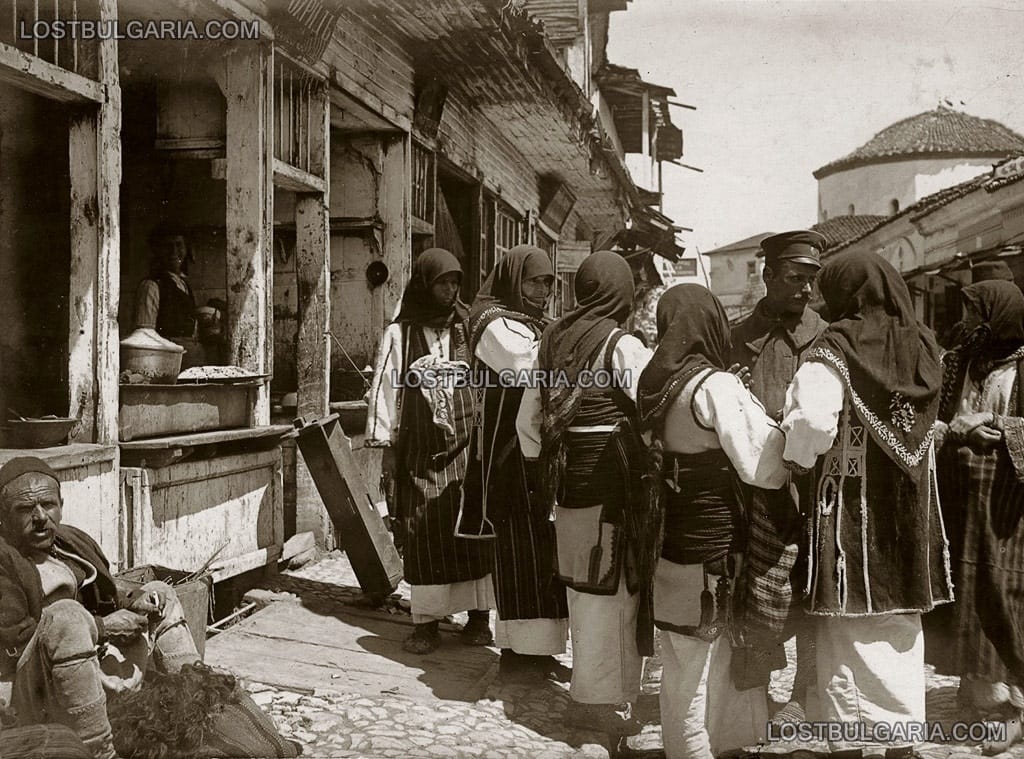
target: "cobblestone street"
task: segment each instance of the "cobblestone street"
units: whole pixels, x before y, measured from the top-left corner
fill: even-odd
[[[546,759],[577,757],[662,757],[657,697],[661,670],[657,656],[647,660],[639,714],[645,726],[641,735],[614,745],[606,735],[566,729],[561,723],[568,701],[568,684],[571,652],[562,657],[563,678],[508,683],[497,675],[497,650],[480,686],[478,699],[411,697],[404,682],[382,676],[376,682],[342,665],[330,677],[331,686],[283,687],[245,678],[255,700],[270,711],[283,734],[302,743],[305,757],[383,757],[402,759],[425,757],[514,757]],[[328,609],[339,617],[370,614],[343,554],[333,553],[316,563],[278,576],[248,597],[273,605],[301,603],[324,615]],[[956,679],[928,675],[928,718],[948,725],[957,720]],[[408,587],[404,585],[374,613],[402,629],[391,645],[396,648],[411,623],[407,611]],[[921,750],[926,759],[943,759],[981,755],[977,746],[928,744]],[[770,688],[776,706],[786,701],[793,676],[793,667],[777,673]],[[445,641],[439,651],[457,657],[464,650],[454,635],[463,620],[456,616],[451,625],[441,625]],[[780,755],[799,749],[822,755],[825,745],[802,746],[774,744],[759,748],[764,755]],[[215,665],[220,657],[217,641],[224,633],[211,639],[208,658]],[[1017,746],[1000,759],[1024,757],[1024,748]],[[424,681],[434,657],[420,659]],[[361,638],[367,647],[385,657],[391,654]]]

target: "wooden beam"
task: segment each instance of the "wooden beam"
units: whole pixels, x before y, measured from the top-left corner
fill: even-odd
[[[99,250],[99,235],[97,225],[98,199],[97,163],[98,157],[97,114],[91,112],[75,116],[71,121],[69,129],[70,217],[70,283],[68,383],[69,395],[69,416],[79,419],[79,424],[71,430],[70,443],[92,443],[96,437],[95,414],[96,399],[95,395],[97,320],[97,297]]]
[[[103,84],[57,66],[0,41],[0,81],[8,83],[16,87],[53,100],[70,103],[102,103],[106,97]],[[112,42],[116,45],[116,41],[106,40]]]
[[[272,210],[272,159],[273,119],[267,114],[272,108],[270,85],[272,74],[272,56],[261,46],[251,44],[226,57],[219,82],[226,98],[226,250],[228,315],[227,330],[229,363],[263,374],[272,372],[272,303],[271,294],[273,267],[270,245]],[[269,393],[266,385],[258,391],[254,421],[256,425],[269,424]]]
[[[202,0],[206,5],[215,8],[224,15],[242,21],[258,21],[260,26],[260,42],[272,42],[275,38],[273,28],[268,21],[255,13],[237,0]],[[181,4],[187,8],[191,3],[186,1]]]
[[[326,192],[327,186],[326,180],[315,175],[297,168],[275,157],[273,161],[273,181],[275,186],[297,193],[307,193],[322,194]]]
[[[389,270],[389,279],[384,285],[383,319],[388,321],[400,299],[411,272],[412,260],[412,218],[411,214],[412,160],[412,143],[410,134],[404,134],[396,137],[383,136],[383,175],[380,212],[385,222],[385,232],[383,248],[383,259]],[[375,324],[374,334],[381,334],[384,324]]]
[[[373,111],[381,116],[400,130],[406,132],[411,131],[412,123],[411,115],[403,115],[367,90],[355,80],[338,70],[332,70],[331,84],[355,96]]]
[[[120,188],[122,172],[121,129],[122,112],[119,76],[118,44],[116,39],[106,39],[99,42],[99,62],[100,80],[106,91],[106,101],[100,105],[97,120],[98,144],[97,189],[98,211],[98,269],[96,341],[96,442],[106,444],[117,442],[119,434],[119,328],[118,321],[121,269],[120,258]],[[118,9],[117,0],[100,0],[100,17],[116,26]]]
[[[68,377],[69,391],[69,415],[81,421],[70,434],[71,442],[111,444],[118,440],[118,382],[119,360],[117,319],[120,277],[119,220],[119,188],[121,172],[120,130],[121,115],[116,40],[101,40],[99,50],[100,77],[109,96],[98,106],[73,115],[69,127],[70,218],[69,349]],[[103,19],[116,19],[116,0],[103,0],[100,7]]]
[[[280,558],[282,554],[282,546],[276,544],[263,548],[222,561],[215,562],[209,569],[209,573],[214,583],[236,576],[250,570],[270,565]]]
[[[296,231],[296,269],[298,304],[297,369],[298,378],[297,397],[297,417],[317,418],[328,414],[330,371],[330,245],[328,191],[325,182],[322,192],[300,194],[297,199],[295,215]],[[314,100],[314,117],[310,122],[311,158],[314,166],[326,172],[329,168],[329,103],[325,92]]]

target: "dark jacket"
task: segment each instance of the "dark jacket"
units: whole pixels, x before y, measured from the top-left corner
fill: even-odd
[[[160,303],[156,326],[157,333],[166,338],[192,338],[195,332],[196,322],[195,316],[196,304],[190,284],[183,280],[186,289],[183,291],[169,273],[163,272],[155,278],[159,287]]]
[[[40,619],[43,606],[43,595],[41,579],[35,565],[5,541],[0,538],[0,676],[13,673],[18,658],[31,638]],[[88,611],[95,615],[101,641],[105,636],[101,617],[119,609],[120,599],[117,588],[109,569],[109,563],[97,543],[83,531],[68,525],[59,525],[54,545],[81,558],[94,566],[97,573],[96,580],[79,590],[78,599]]]
[[[784,404],[786,391],[804,355],[814,341],[829,325],[812,309],[806,307],[800,318],[790,317],[775,319],[765,313],[764,300],[760,300],[751,315],[732,330],[732,352],[730,361],[751,368],[750,391],[761,401],[769,415],[778,420]]]

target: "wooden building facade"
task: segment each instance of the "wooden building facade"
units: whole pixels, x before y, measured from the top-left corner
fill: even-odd
[[[304,0],[172,0],[158,5],[138,0],[62,0],[51,5],[0,0],[0,18],[16,20],[0,31],[0,270],[12,287],[1,303],[9,326],[0,342],[0,405],[26,415],[58,414],[78,418],[68,445],[39,450],[66,478],[66,520],[92,532],[119,569],[146,562],[192,570],[219,550],[213,569],[218,579],[275,562],[289,536],[309,530],[322,546],[333,547],[330,523],[295,447],[279,439],[290,419],[341,411],[372,486],[379,464],[359,444],[361,401],[379,337],[401,297],[416,253],[433,245],[447,247],[463,260],[467,299],[506,249],[527,241],[549,251],[564,281],[552,312],[567,306],[571,264],[598,246],[627,248],[639,277],[654,253],[675,254],[671,222],[649,207],[627,171],[615,121],[598,106],[609,15],[627,2],[444,0],[440,2]],[[118,342],[132,330],[135,292],[149,268],[149,235],[168,228],[188,241],[189,279],[198,304],[222,314],[223,327],[206,363],[236,365],[256,376],[245,428],[130,441],[118,423],[125,396],[119,385]],[[102,38],[92,43],[25,38],[17,23],[52,22],[72,15],[119,25],[168,21],[231,24],[250,31],[231,40]],[[660,152],[672,130],[657,119],[645,123]],[[637,97],[660,115],[642,87]]]

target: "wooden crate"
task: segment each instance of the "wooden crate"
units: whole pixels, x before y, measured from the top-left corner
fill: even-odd
[[[268,564],[280,556],[284,540],[281,448],[277,446],[271,449],[198,460],[185,460],[159,468],[139,467],[121,467],[123,533],[126,537],[129,566],[155,564],[195,571],[221,546],[225,546],[210,568],[210,575],[217,581]]]
[[[252,385],[209,384],[156,385],[120,385],[119,436],[120,441],[130,441],[134,439],[251,426],[257,387]]]

